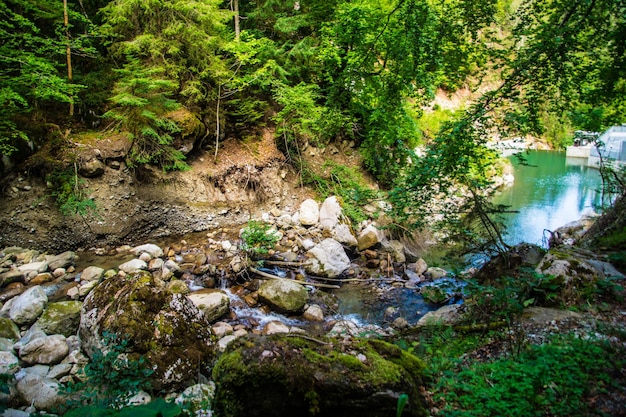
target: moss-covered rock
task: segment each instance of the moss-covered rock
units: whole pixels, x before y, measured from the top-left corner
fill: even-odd
[[[16,341],[20,339],[20,332],[18,327],[13,321],[8,318],[0,318],[0,338],[4,338],[9,339]]]
[[[79,301],[63,301],[61,302],[49,303],[42,314],[37,321],[42,331],[49,335],[57,334],[61,334],[68,337],[77,333],[80,321],[81,310],[83,303]]]
[[[196,380],[200,368],[212,357],[214,341],[211,335],[210,327],[204,316],[193,303],[182,294],[173,294],[157,282],[149,273],[144,271],[125,277],[116,276],[105,281],[87,296],[84,302],[79,333],[84,351],[90,356],[98,350],[103,349],[102,336],[104,332],[113,333],[129,341],[128,346],[131,355],[144,356],[150,366],[154,371],[152,384],[155,389],[179,388]]]
[[[348,416],[390,416],[396,414],[397,400],[401,394],[408,394],[409,400],[403,416],[426,416],[426,412],[419,389],[422,383],[423,363],[419,359],[394,345],[378,340],[361,340],[350,342],[334,340],[327,342],[313,340],[305,337],[277,335],[265,337],[251,335],[233,342],[218,361],[213,371],[213,378],[217,385],[215,409],[220,415],[237,416],[313,416],[317,415]]]
[[[258,291],[259,300],[264,303],[268,304],[271,308],[277,311],[287,313],[293,313],[300,312],[304,307],[307,301],[308,295],[306,288],[302,285],[291,281],[278,279],[270,279],[262,283]]]

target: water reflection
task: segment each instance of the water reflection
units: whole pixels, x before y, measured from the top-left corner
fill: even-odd
[[[519,213],[506,215],[505,220],[507,226],[506,241],[511,244],[527,242],[546,246],[544,239],[544,230],[554,230],[585,215],[595,213],[601,202],[601,179],[598,171],[585,165],[585,159],[575,158],[567,158],[563,152],[543,151],[532,151],[525,154],[529,166],[522,165],[513,157],[515,181],[513,185],[502,189],[494,197],[494,203],[510,206],[511,210],[517,210]]]

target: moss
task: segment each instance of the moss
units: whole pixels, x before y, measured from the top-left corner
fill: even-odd
[[[213,378],[218,386],[216,402],[216,409],[224,415],[234,416],[243,415],[266,415],[271,410],[271,415],[355,415],[370,416],[394,413],[397,399],[388,393],[408,393],[411,400],[411,411],[406,415],[425,415],[419,389],[423,367],[421,361],[391,344],[380,341],[334,341],[324,344],[293,336],[277,336],[267,337],[249,336],[232,343],[213,368]],[[374,392],[386,393],[379,398],[370,394]],[[255,404],[254,410],[244,408],[246,404]]]

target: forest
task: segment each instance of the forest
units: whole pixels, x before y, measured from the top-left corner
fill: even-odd
[[[0,305],[0,412],[8,405],[58,415],[261,415],[624,416],[625,374],[626,167],[601,166],[602,184],[613,205],[581,235],[552,233],[551,248],[522,244],[512,247],[503,239],[501,217],[510,207],[491,203],[494,180],[506,169],[496,143],[522,139],[561,151],[581,132],[588,137],[626,122],[626,0],[0,0]],[[410,250],[429,239],[459,243],[462,255],[481,253],[483,265],[466,269]],[[381,323],[349,328],[338,294],[347,287],[356,304]],[[91,155],[103,166],[99,178],[79,172],[79,152]],[[335,149],[358,167],[327,160],[324,149]],[[260,159],[271,153],[259,166],[237,160],[239,148]],[[338,265],[309,270],[318,253]],[[123,144],[112,158],[102,157],[112,138]],[[38,355],[44,340],[54,342],[52,359]],[[296,307],[272,304],[293,291]],[[139,391],[156,400],[130,404]],[[332,212],[332,226],[323,226],[322,211]],[[288,286],[266,296],[264,288],[277,284]],[[439,105],[441,97],[456,102],[453,108]],[[400,310],[406,293],[411,316]],[[252,217],[254,208],[263,211],[262,221]],[[197,166],[206,170],[190,180]],[[274,332],[267,328],[295,322]]]
[[[131,143],[125,161],[133,169],[152,164],[166,171],[187,169],[184,155],[174,140],[191,135],[197,148],[210,147],[218,159],[220,142],[229,136],[245,140],[266,127],[273,128],[277,145],[295,166],[304,171],[297,153],[307,143],[322,145],[343,140],[354,141],[362,156],[364,168],[387,190],[401,223],[419,227],[429,196],[460,184],[476,196],[485,185],[495,157],[484,145],[491,140],[529,136],[541,138],[557,149],[569,143],[575,130],[599,131],[625,120],[626,106],[626,3],[622,0],[575,0],[524,1],[514,0],[396,0],[318,1],[115,0],[50,1],[10,0],[1,2],[0,45],[0,151],[5,156],[26,154],[64,132],[94,130],[123,133]],[[469,88],[477,99],[454,113],[431,106],[438,90],[450,94],[462,88]],[[414,149],[424,145],[427,151],[418,157]]]

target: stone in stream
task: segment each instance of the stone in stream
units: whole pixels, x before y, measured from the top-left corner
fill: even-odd
[[[230,309],[230,300],[228,296],[220,290],[206,289],[202,289],[186,295],[202,313],[203,312],[207,320],[211,323],[217,320],[228,313]]]
[[[260,301],[269,305],[274,310],[285,313],[294,313],[302,311],[306,303],[308,296],[308,292],[304,286],[295,282],[281,279],[269,279],[261,284],[258,291],[258,297]]]
[[[307,272],[314,275],[322,275],[331,278],[337,277],[350,267],[350,261],[342,245],[334,239],[327,238],[308,251],[310,260],[306,266]]]

